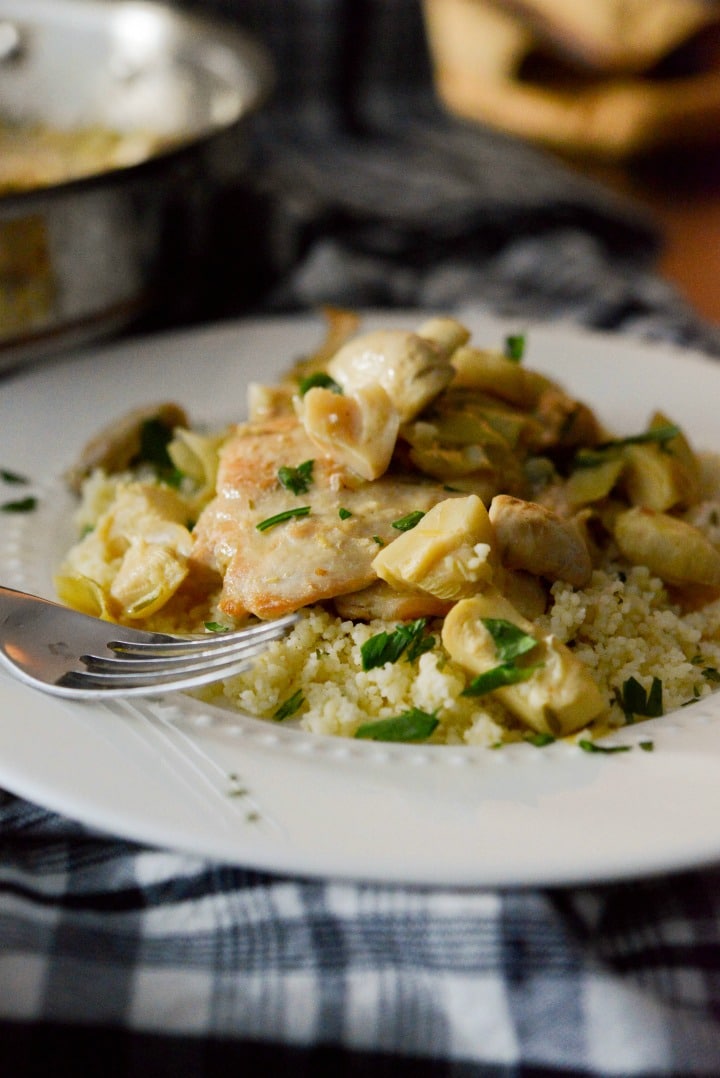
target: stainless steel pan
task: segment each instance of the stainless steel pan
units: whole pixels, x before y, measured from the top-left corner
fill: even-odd
[[[142,313],[168,302],[170,294],[184,287],[180,263],[195,256],[205,204],[218,177],[242,173],[247,166],[247,120],[266,99],[272,84],[271,66],[263,50],[240,31],[211,19],[183,14],[155,0],[0,0],[0,117],[19,123],[38,123],[64,129],[98,125],[122,132],[149,131],[173,144],[138,164],[106,171],[94,176],[0,197],[0,370],[125,327]]]

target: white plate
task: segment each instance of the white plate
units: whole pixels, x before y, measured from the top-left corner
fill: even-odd
[[[621,755],[591,755],[569,745],[507,747],[501,751],[378,744],[321,738],[207,707],[180,695],[151,702],[73,704],[37,693],[0,676],[0,784],[19,795],[117,835],[268,870],[418,884],[496,886],[590,883],[695,866],[720,860],[720,696],[654,721],[627,728],[615,739],[635,746]],[[310,316],[239,323],[127,343],[54,361],[5,377],[0,390],[0,466],[30,475],[41,504],[33,515],[2,515],[0,581],[52,596],[51,572],[70,539],[69,504],[58,478],[83,442],[98,426],[132,405],[171,397],[187,405],[196,421],[223,421],[242,417],[248,380],[269,378],[319,341],[323,326]],[[719,448],[720,365],[703,357],[556,325],[529,327],[527,363],[560,378],[574,394],[592,403],[617,434],[635,432],[658,406],[687,428],[698,447]],[[466,317],[476,341],[499,346],[506,331],[522,329],[473,315]],[[414,325],[421,315],[368,316],[364,324]],[[27,491],[0,485],[3,502]],[[651,736],[655,751],[643,752],[636,743]]]

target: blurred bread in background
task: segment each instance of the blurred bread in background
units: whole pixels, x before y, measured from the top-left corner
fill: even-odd
[[[720,142],[720,4],[702,0],[424,0],[426,27],[438,94],[446,107],[458,116],[487,124],[567,154],[616,161],[666,147]]]

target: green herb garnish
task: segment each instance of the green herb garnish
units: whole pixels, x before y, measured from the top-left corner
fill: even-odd
[[[343,507],[339,507],[338,514],[341,520],[345,520],[349,518],[353,515],[349,510]]]
[[[484,695],[504,686],[516,684],[529,679],[542,664],[535,664],[524,667],[517,666],[515,660],[534,649],[539,641],[506,619],[483,618],[482,623],[494,641],[495,649],[499,664],[476,676],[460,695],[472,697]]]
[[[207,631],[214,633],[222,633],[230,631],[229,627],[217,622],[212,621],[204,622],[204,626]]]
[[[151,418],[142,423],[140,431],[140,448],[136,459],[137,463],[148,463],[160,469],[173,469],[173,464],[167,450],[168,445],[172,439],[173,433],[172,428],[157,418]]]
[[[662,681],[655,676],[652,680],[651,687],[648,692],[634,677],[630,677],[624,682],[620,693],[616,693],[616,697],[628,723],[634,722],[635,717],[648,718],[653,718],[662,716],[664,712],[662,694]]]
[[[537,646],[538,641],[511,622],[505,619],[483,618],[482,623],[494,641],[498,659],[503,663],[510,662],[516,658],[528,652]]]
[[[0,511],[10,513],[24,513],[34,511],[37,507],[38,501],[36,497],[32,496],[27,497],[19,500],[3,502],[0,506]]]
[[[525,667],[520,667],[511,662],[498,665],[475,677],[466,688],[462,691],[461,695],[467,697],[475,697],[484,695],[504,686],[515,684],[528,680],[532,675],[542,664],[536,664]]]
[[[642,751],[649,752],[654,751],[654,742],[650,740],[639,741],[639,747]]]
[[[308,516],[311,511],[311,506],[302,506],[283,511],[256,524],[256,529],[260,531],[265,531],[279,524],[294,518],[299,518]]]
[[[342,388],[331,376],[324,372],[317,372],[299,380],[299,392],[301,397],[305,395],[309,390],[316,387],[328,389],[333,392],[342,395]]]
[[[431,634],[422,635],[421,631],[414,633],[407,647],[406,658],[407,662],[414,662],[423,654],[431,650],[435,645],[436,641],[435,637]],[[426,621],[424,619],[419,619],[417,623]]]
[[[667,443],[680,434],[680,428],[672,424],[665,424],[632,436],[618,439],[614,439],[601,443],[591,449],[580,449],[573,460],[573,468],[577,469],[595,467],[606,462],[609,456],[620,451],[627,446],[649,443],[658,443],[662,449]]]
[[[405,742],[425,740],[432,734],[440,722],[435,715],[423,711],[417,708],[412,708],[395,717],[364,724],[355,731],[355,738],[394,742]]]
[[[239,777],[236,773],[229,773],[228,778],[231,785],[229,790],[227,792],[229,797],[246,797],[250,792],[247,786],[243,785]]]
[[[626,444],[641,444],[647,442],[656,442],[660,444],[661,448],[681,434],[680,428],[673,424],[666,424],[664,425],[659,425],[642,434],[638,435],[631,439],[626,439]]]
[[[580,470],[598,467],[606,463],[611,455],[608,451],[585,449],[581,449],[576,454],[571,465],[573,470]]]
[[[702,674],[709,682],[716,683],[720,682],[720,671],[713,667],[706,667],[702,669]]]
[[[6,469],[0,469],[0,477],[2,481],[8,484],[25,485],[30,481],[24,476]]]
[[[286,466],[281,466],[277,473],[280,484],[286,489],[292,493],[298,495],[307,492],[312,482],[314,460],[307,460],[296,467]]]
[[[601,745],[588,739],[580,739],[577,744],[582,750],[588,753],[609,754],[621,753],[629,751],[633,747],[628,745],[610,746]]]
[[[526,343],[526,338],[524,334],[513,334],[506,336],[504,343],[504,356],[514,362],[520,362],[524,355]]]
[[[283,702],[277,709],[272,716],[274,721],[282,721],[290,717],[296,713],[305,702],[302,690],[299,689]]]
[[[419,510],[412,512],[401,518],[392,522],[391,526],[395,529],[404,532],[411,530],[416,527],[425,514],[424,512]]]
[[[523,736],[523,740],[537,747],[544,747],[555,742],[556,738],[550,734],[537,732],[535,733],[527,733]]]
[[[168,452],[168,446],[173,437],[173,429],[158,418],[151,418],[142,423],[140,431],[140,449],[134,461],[135,464],[146,464],[153,468],[159,480],[172,487],[178,487],[183,479],[183,473],[176,468]]]
[[[383,666],[387,663],[395,663],[406,651],[408,660],[412,661],[434,646],[435,640],[433,636],[423,636],[428,619],[421,618],[404,625],[397,625],[395,631],[390,633],[383,631],[369,638],[361,647],[362,667],[364,671]]]

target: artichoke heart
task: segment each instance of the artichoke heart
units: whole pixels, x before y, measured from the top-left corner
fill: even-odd
[[[486,622],[500,619],[537,642],[516,663],[527,678],[494,689],[494,694],[517,719],[536,732],[556,737],[568,735],[586,726],[605,709],[606,703],[586,666],[578,659],[553,635],[543,636],[531,623],[521,616],[511,603],[494,588],[489,588],[480,594],[457,603],[445,618],[442,634],[443,643],[452,659],[476,676],[486,674],[503,663],[498,654],[495,640],[486,626]]]
[[[380,578],[396,588],[421,590],[442,599],[455,600],[472,594],[491,581],[493,573],[493,529],[481,498],[472,494],[466,497],[445,499],[432,507],[412,530],[404,533],[381,550],[373,561],[373,567]]]

